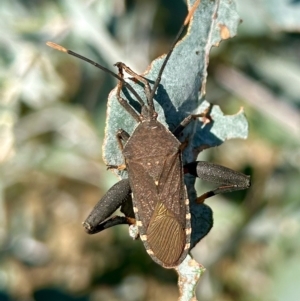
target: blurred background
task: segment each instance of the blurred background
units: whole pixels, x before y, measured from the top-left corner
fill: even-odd
[[[107,95],[117,82],[106,74],[81,61],[48,48],[44,43],[49,40],[59,43],[110,68],[116,61],[123,61],[135,71],[142,73],[153,59],[167,51],[186,14],[186,6],[182,0],[130,0],[93,0],[87,1],[47,0],[5,1],[0,2],[0,85],[1,89],[0,110],[1,161],[0,186],[0,300],[117,301],[163,300],[169,301],[178,299],[177,276],[173,270],[165,270],[151,260],[140,241],[132,241],[128,234],[128,226],[119,226],[94,236],[86,235],[81,224],[98,200],[117,179],[106,168],[101,157],[101,146],[103,142]],[[252,175],[253,186],[249,190],[215,197],[206,202],[214,210],[214,228],[193,250],[194,257],[207,268],[197,288],[198,300],[213,301],[249,300],[300,301],[300,179],[299,175],[300,163],[300,1],[284,0],[238,0],[238,11],[243,20],[236,38],[225,41],[211,52],[206,100],[219,105],[226,114],[235,114],[243,105],[250,125],[249,139],[245,140],[232,140],[200,154],[200,159],[215,162]],[[199,180],[197,189],[199,194],[207,190],[207,185]]]

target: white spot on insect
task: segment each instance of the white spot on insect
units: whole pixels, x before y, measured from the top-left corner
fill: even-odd
[[[190,243],[187,243],[185,246],[184,250],[186,250],[190,248]]]
[[[133,207],[134,214],[135,213],[139,212],[138,211],[138,208],[137,207]]]
[[[158,180],[155,180],[155,185],[158,186],[159,182]]]
[[[149,255],[154,255],[154,253],[151,249],[147,249],[149,250],[146,250]]]
[[[139,235],[138,227],[134,224],[135,225],[130,225],[129,228],[129,233],[130,237],[134,238],[132,239],[137,239]]]
[[[156,126],[150,128],[153,130],[157,128],[157,126]]]
[[[189,213],[187,214],[186,215],[186,219],[189,219],[187,220],[191,219],[191,214]]]
[[[147,239],[147,235],[141,235],[140,237],[142,241],[146,241]]]
[[[185,202],[186,205],[190,204],[189,203],[189,199],[186,199]]]
[[[155,164],[159,165],[159,161],[156,161]]]
[[[151,163],[149,162],[146,164],[149,166],[151,166]]]
[[[142,222],[140,221],[136,221],[136,225],[140,227],[141,225],[142,227]]]
[[[186,229],[186,234],[189,235],[191,234],[191,228],[187,228],[189,229]]]

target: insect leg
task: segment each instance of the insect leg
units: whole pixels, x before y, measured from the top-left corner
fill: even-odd
[[[192,120],[196,120],[198,118],[206,118],[209,120],[211,119],[209,115],[210,109],[211,111],[211,106],[209,106],[203,113],[197,114],[193,114],[189,115],[177,126],[173,132],[174,136],[178,138],[180,134],[185,128]]]
[[[121,129],[119,129],[116,134],[116,138],[118,143],[118,145],[121,151],[123,151],[123,143],[126,143],[130,137],[130,136],[125,130]],[[126,169],[126,165],[124,164],[120,164],[122,165],[107,165],[107,169],[113,169],[124,170]]]
[[[249,188],[251,185],[250,176],[244,174],[230,169],[226,167],[215,164],[209,162],[201,161],[195,161],[184,166],[184,171],[202,179],[213,183],[220,184],[219,187],[211,191],[205,193],[197,198],[197,203],[203,203],[205,199],[213,196],[220,193],[226,193]]]
[[[137,80],[143,83],[144,85],[145,95],[146,95],[148,106],[149,104],[150,111],[151,113],[151,109],[153,113],[154,109],[154,105],[153,102],[149,101],[151,92],[151,89],[149,83],[146,79],[135,72],[130,68],[128,66],[121,62],[118,62],[114,65],[117,66],[119,68],[123,69],[127,73],[134,77]]]
[[[122,129],[118,129],[117,134],[116,132],[116,137],[119,147],[122,152],[123,149],[123,144],[127,142],[130,137],[130,136],[126,131]]]
[[[117,91],[116,96],[119,102],[128,113],[138,122],[142,121],[141,120],[139,115],[130,105],[125,99],[121,97],[120,93],[122,89],[123,85],[123,81],[119,79],[117,87]],[[118,68],[119,70],[118,76],[123,79],[124,75],[122,69],[123,68]],[[142,100],[138,99],[138,100],[142,107],[145,106]]]
[[[104,221],[103,223],[99,224],[91,231],[89,229],[85,229],[88,234],[95,234],[100,232],[111,227],[123,224],[131,225],[135,223],[135,222],[132,222],[132,219],[125,216],[114,216]],[[133,220],[135,221],[135,219]]]
[[[108,191],[96,205],[85,221],[83,223],[84,228],[88,234],[94,234],[99,232],[107,228],[120,224],[133,224],[135,221],[134,214],[131,208],[132,208],[131,190],[130,185],[128,179],[123,179],[110,188]],[[111,214],[115,211],[121,207],[122,211],[125,215],[125,217],[121,217],[117,216],[109,218]]]

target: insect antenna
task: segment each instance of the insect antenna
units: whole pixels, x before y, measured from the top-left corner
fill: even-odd
[[[196,0],[195,2],[189,11],[187,16],[185,20],[177,34],[175,38],[167,55],[166,56],[160,69],[157,77],[153,86],[149,99],[150,108],[149,109],[151,115],[155,110],[154,109],[154,104],[153,99],[157,89],[161,81],[161,77],[167,63],[172,53],[184,30],[189,23],[195,11],[199,4],[200,4],[201,0]]]
[[[46,42],[46,45],[56,50],[67,53],[68,54],[78,58],[89,63],[94,66],[98,68],[111,75],[123,83],[126,88],[128,88],[136,98],[142,107],[144,103],[140,96],[138,94],[131,85],[127,82],[120,76],[112,71],[101,65],[71,50],[67,49],[60,45],[52,42]]]
[[[170,57],[176,45],[180,38],[182,33],[188,24],[189,24],[190,20],[199,4],[200,4],[201,0],[196,0],[189,12],[174,41],[171,46],[170,50],[164,60],[154,84],[153,88],[151,92],[148,100],[149,106],[149,112],[152,117],[155,111],[153,99],[156,91],[161,80],[161,76]],[[112,71],[97,63],[71,50],[67,49],[60,45],[52,42],[47,42],[46,45],[50,47],[59,51],[64,52],[68,54],[78,58],[89,63],[94,66],[100,69],[114,77],[123,83],[123,84],[136,98],[142,107],[145,105],[142,99],[130,84],[124,80],[125,79]]]

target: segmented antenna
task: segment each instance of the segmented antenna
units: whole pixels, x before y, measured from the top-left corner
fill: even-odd
[[[56,50],[67,53],[68,54],[78,58],[89,63],[98,68],[108,73],[119,80],[123,82],[124,86],[126,86],[133,94],[142,106],[144,104],[143,100],[141,98],[138,94],[129,83],[128,83],[121,77],[117,74],[101,65],[71,50],[67,49],[60,45],[52,42],[46,42],[46,45]]]
[[[150,95],[150,101],[154,102],[153,101],[154,95],[158,86],[159,85],[161,80],[161,76],[170,57],[175,47],[175,46],[179,40],[181,35],[185,28],[189,23],[195,11],[199,4],[200,4],[201,0],[196,0],[192,7],[191,8],[184,22],[176,36],[174,41],[171,46],[171,48],[166,57],[161,67],[156,80],[152,89],[152,91]]]
[[[171,46],[170,50],[166,56],[160,69],[156,80],[152,89],[148,100],[150,105],[149,113],[153,115],[154,110],[154,106],[153,99],[156,91],[161,81],[161,76],[170,57],[176,45],[179,40],[181,35],[185,28],[189,23],[195,11],[199,4],[200,4],[201,0],[196,0],[189,12],[174,41]],[[131,85],[127,82],[121,77],[117,74],[101,65],[71,50],[67,49],[62,46],[52,42],[47,42],[46,45],[50,47],[59,51],[64,52],[68,54],[78,58],[89,63],[98,68],[111,75],[123,83],[126,88],[134,95],[139,103],[143,106],[145,104],[141,98]]]

